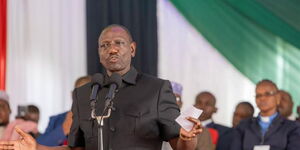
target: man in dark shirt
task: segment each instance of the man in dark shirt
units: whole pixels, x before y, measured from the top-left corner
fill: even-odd
[[[171,145],[173,149],[182,150],[194,150],[197,142],[196,136],[202,131],[200,121],[195,118],[186,118],[194,124],[192,131],[187,131],[180,127],[174,120],[180,114],[169,81],[160,79],[137,72],[131,65],[131,59],[135,56],[136,48],[136,44],[133,40],[129,32],[125,27],[118,25],[111,25],[103,30],[99,38],[99,47],[98,51],[101,64],[106,68],[106,75],[104,78],[104,85],[99,93],[96,108],[96,113],[100,114],[104,104],[103,100],[109,88],[107,82],[108,78],[113,73],[117,73],[122,76],[122,83],[121,87],[116,94],[114,100],[114,108],[110,117],[104,121],[104,149],[129,150],[137,149],[138,150],[160,150],[162,141],[168,141]],[[16,149],[29,150],[51,150],[63,150],[76,149],[97,150],[97,125],[95,121],[90,119],[89,93],[91,92],[91,83],[74,90],[72,110],[73,114],[73,122],[69,137],[69,147],[49,147],[37,145],[35,141],[19,129],[16,130],[23,138],[17,141],[4,142],[0,143],[0,150]]]

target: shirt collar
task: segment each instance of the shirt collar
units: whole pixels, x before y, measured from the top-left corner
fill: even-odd
[[[263,116],[259,115],[259,121],[265,122],[266,123],[270,123],[275,119],[278,114],[278,112],[274,113],[273,115],[266,117],[261,117]]]
[[[138,75],[138,73],[136,69],[132,66],[131,66],[130,70],[122,76],[122,81],[129,84],[135,85],[136,83],[136,79]],[[108,77],[107,72],[104,77],[104,86],[108,86],[109,76]]]
[[[208,120],[201,121],[201,124],[205,127],[209,124],[213,122],[212,119],[206,119]]]
[[[135,85],[136,84],[136,80],[138,73],[136,69],[132,66],[131,66],[130,70],[122,76],[123,81],[127,83]]]

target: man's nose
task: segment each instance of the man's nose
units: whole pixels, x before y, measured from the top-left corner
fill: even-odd
[[[110,54],[117,53],[118,53],[119,50],[118,47],[115,46],[115,44],[112,44],[109,48],[109,52]]]

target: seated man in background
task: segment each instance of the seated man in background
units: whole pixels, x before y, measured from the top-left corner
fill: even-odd
[[[9,104],[9,98],[8,94],[4,91],[1,91],[0,89],[0,139],[1,139],[4,133],[5,128],[6,128],[9,123],[9,118],[11,111]]]
[[[294,103],[293,104],[292,96],[287,92],[283,90],[279,90],[279,93],[281,96],[280,104],[278,110],[281,115],[286,118],[290,120],[295,120],[296,118],[297,117],[293,116],[292,112]]]
[[[25,108],[16,116],[16,120],[13,121],[8,124],[7,127],[4,132],[2,139],[5,140],[15,140],[19,139],[19,134],[13,129],[17,126],[21,129],[27,133],[29,133],[32,137],[36,138],[38,135],[39,134],[38,129],[39,114],[39,110],[37,106],[33,105],[29,105],[27,106],[22,106],[18,108],[18,109],[22,107]]]
[[[234,128],[240,123],[240,121],[250,118],[253,118],[254,112],[254,108],[251,103],[244,101],[239,103],[238,103],[235,108],[235,110],[233,116],[232,122],[233,128],[232,128],[225,133],[224,133],[222,137],[220,137],[218,141],[217,150],[230,150],[231,143],[233,139]]]
[[[229,128],[219,124],[215,123],[212,119],[212,115],[217,112],[216,104],[216,100],[215,96],[212,93],[205,91],[200,93],[196,96],[195,105],[195,107],[200,109],[204,111],[203,112],[199,118],[199,119],[204,127],[208,128],[214,145],[216,146],[218,142],[219,137],[221,137],[225,132],[229,130]]]
[[[233,115],[233,118],[232,123],[234,129],[240,122],[241,121],[249,118],[253,118],[254,114],[254,108],[251,103],[244,101],[246,102],[242,102],[238,103],[236,107]]]
[[[258,109],[259,107],[260,112],[257,118],[244,120],[235,128],[234,133],[234,137],[233,141],[231,145],[231,150],[254,150],[258,149],[269,150],[300,150],[300,141],[299,143],[300,135],[300,124],[296,122],[288,120],[281,116],[278,112],[278,107],[280,103],[280,96],[279,91],[275,83],[269,80],[261,80],[256,86],[256,102]]]
[[[27,108],[27,114],[25,116],[25,120],[29,120],[37,123],[39,122],[40,114],[39,108],[37,106],[33,105],[28,105]]]
[[[72,112],[70,111],[69,111],[53,116],[51,116],[50,119],[49,123],[44,134],[40,135],[37,139],[37,143],[48,146],[56,146],[67,145],[67,137],[70,131],[71,126],[72,122]],[[84,76],[77,79],[74,86],[76,88],[78,88],[90,82],[91,82],[91,76]]]

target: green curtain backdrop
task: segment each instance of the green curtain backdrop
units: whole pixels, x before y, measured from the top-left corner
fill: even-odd
[[[223,0],[230,6],[242,15],[249,18],[253,22],[258,24],[262,27],[273,33],[278,36],[279,36],[288,42],[292,44],[298,48],[300,48],[300,16],[299,18],[300,10],[300,1],[292,0]]]
[[[255,83],[265,78],[273,80],[281,88],[291,93],[295,103],[294,108],[300,104],[300,94],[299,90],[300,80],[300,61],[297,60],[300,58],[300,43],[299,22],[293,21],[293,16],[289,16],[288,8],[281,8],[285,6],[275,7],[280,5],[268,5],[267,1],[261,0],[256,1],[252,0],[191,0],[187,1],[177,0],[170,0],[174,5],[197,30],[227,59],[242,73]],[[268,8],[264,6],[267,5],[275,8]],[[296,9],[291,7],[291,11]],[[275,2],[283,2],[276,0]],[[290,5],[285,5],[289,8]]]

